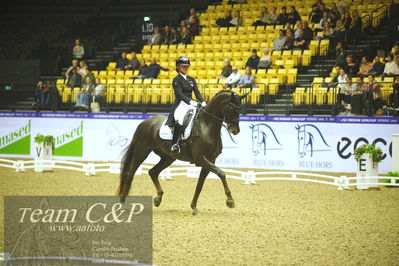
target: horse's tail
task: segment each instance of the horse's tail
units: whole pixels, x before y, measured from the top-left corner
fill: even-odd
[[[132,140],[128,147],[126,149],[121,161],[121,166],[120,183],[118,191],[118,195],[121,196],[127,196],[128,191],[130,190],[131,182],[131,176],[132,174],[130,170],[132,168],[131,165],[133,162],[133,157],[135,146]]]

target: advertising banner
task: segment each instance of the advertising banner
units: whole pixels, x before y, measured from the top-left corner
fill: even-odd
[[[381,148],[384,154],[384,158],[380,165],[380,173],[385,173],[391,170],[392,146],[392,134],[399,134],[399,119],[382,117],[376,118],[336,117],[273,116],[240,116],[240,133],[235,136],[231,134],[223,127],[221,132],[223,143],[223,151],[216,161],[217,165],[224,167],[312,171],[341,172],[354,172],[356,168],[356,162],[353,156],[354,149],[365,143],[372,143]],[[34,137],[38,134],[55,136],[54,158],[89,161],[119,161],[123,155],[123,151],[130,142],[137,127],[141,122],[152,115],[142,114],[107,114],[69,113],[39,113],[29,112],[11,113],[5,112],[0,114],[0,157],[34,157]],[[157,155],[151,153],[145,163],[156,163],[159,159]],[[176,164],[186,163],[176,161]]]

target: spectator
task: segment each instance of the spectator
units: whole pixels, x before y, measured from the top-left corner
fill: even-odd
[[[399,43],[396,43],[393,47],[391,51],[391,53],[395,56],[399,56]]]
[[[75,107],[79,107],[81,108],[88,109],[89,107],[89,102],[90,98],[89,96],[94,92],[95,86],[95,85],[92,79],[88,77],[86,79],[86,83],[82,88],[81,92],[76,95],[76,103]]]
[[[104,84],[101,84],[100,79],[97,78],[96,81],[96,85],[94,89],[94,95],[93,95],[96,102],[100,102],[104,101],[104,97],[105,95],[106,89]]]
[[[43,88],[41,92],[41,98],[40,103],[42,106],[45,105],[50,105],[51,101],[51,82],[49,81],[47,81]]]
[[[78,60],[74,59],[73,61],[72,59],[72,64],[68,69],[65,74],[65,78],[68,79],[72,73],[71,72],[73,68],[77,68],[75,69],[79,70],[79,67]]]
[[[299,29],[299,36],[296,38],[295,39],[292,50],[301,50],[308,49],[307,44],[307,43],[304,37],[304,33],[303,29]]]
[[[330,15],[333,13],[336,15],[337,19],[340,19],[341,18],[341,14],[337,7],[338,6],[334,3],[332,3],[331,6],[330,13],[329,11]]]
[[[82,77],[82,87],[86,85],[87,84],[87,80],[90,79],[92,84],[96,83],[95,82],[95,77],[93,73],[92,73],[90,69],[86,68],[84,75]]]
[[[350,109],[351,98],[356,92],[356,83],[354,83],[352,82],[352,78],[351,76],[347,76],[346,79],[346,83],[342,85],[337,96],[337,100],[338,106],[341,106],[343,100],[346,105],[345,107],[346,109]]]
[[[44,89],[44,85],[43,81],[39,80],[35,88],[35,93],[34,98],[35,102],[34,106],[40,105],[41,97],[42,90]]]
[[[338,78],[340,74],[341,70],[341,67],[339,66],[335,66],[335,73],[332,78],[330,82],[328,83],[327,83],[323,81],[323,85],[321,86],[326,87],[329,89],[333,87],[336,87],[338,84]]]
[[[242,19],[240,15],[240,12],[237,10],[236,9],[233,13],[233,16],[231,20],[230,19],[230,23],[231,25],[229,26],[233,26],[238,27],[242,25]]]
[[[289,23],[293,25],[297,23],[296,22],[301,20],[301,18],[298,12],[296,11],[295,6],[291,6],[290,8],[290,12],[288,14],[288,18],[287,16],[288,22]]]
[[[132,79],[145,79],[147,77],[148,71],[148,67],[145,60],[143,58],[140,62],[139,73],[139,75],[131,78]]]
[[[345,12],[342,18],[342,22],[346,31],[348,32],[350,29],[351,24],[352,20],[351,15],[350,17],[350,13],[349,11],[345,11]]]
[[[270,14],[269,12],[269,17],[268,15],[269,21],[267,23],[270,25],[275,25],[277,22],[278,16],[276,7],[272,7],[271,10],[272,10]]]
[[[324,25],[328,22],[330,22],[330,18],[327,11],[324,11],[323,14],[322,18],[320,20],[318,27],[318,31],[322,31],[324,29]],[[331,24],[330,25],[331,27]]]
[[[330,13],[329,14],[331,27],[335,29],[336,28],[336,24],[339,19],[337,15],[333,12],[332,12]]]
[[[379,108],[379,104],[382,100],[381,92],[381,88],[380,84],[376,81],[375,80],[373,75],[369,75],[368,80],[369,78],[369,82],[365,84],[365,90],[363,96],[363,102],[365,107],[367,111],[370,116],[374,114],[375,110]]]
[[[170,44],[179,44],[181,41],[180,35],[176,27],[171,27],[171,39]]]
[[[260,58],[257,54],[257,50],[255,49],[253,49],[252,52],[252,54],[248,59],[245,66],[248,67],[248,66],[252,68],[252,69],[256,69],[259,63]]]
[[[395,61],[393,55],[394,54],[388,54],[387,59],[388,62],[385,65],[384,71],[382,75],[383,78],[388,77],[392,77],[398,75],[399,75],[399,66],[398,61],[399,63],[399,57],[395,57]]]
[[[169,26],[170,25],[166,25],[165,24],[164,29],[163,44],[168,45],[170,44],[171,40],[171,30]]]
[[[88,68],[88,67],[85,61],[80,61],[79,64],[78,73],[83,77],[85,74],[86,76],[86,71]]]
[[[366,83],[364,83],[364,78],[360,76],[357,78],[356,85],[356,94],[363,94],[366,86]]]
[[[73,48],[73,52],[72,50],[73,55],[73,59],[75,59],[79,61],[83,59],[85,53],[84,48],[82,44],[80,39],[76,39],[75,42],[75,46]]]
[[[159,27],[154,27],[153,32],[153,33],[149,39],[148,40],[148,45],[160,45],[162,42],[162,36],[161,36]]]
[[[286,32],[286,39],[285,43],[283,47],[283,50],[292,50],[294,46],[294,36],[292,32],[292,30],[291,32],[290,30]]]
[[[240,80],[241,78],[241,74],[238,70],[237,67],[232,67],[232,72],[225,80],[223,86],[225,88],[235,88]]]
[[[389,103],[391,107],[395,108],[399,108],[399,76],[396,76],[395,79],[393,86],[393,94],[392,92],[389,96]]]
[[[309,19],[311,22],[316,24],[319,23],[323,16],[323,14],[318,6],[319,5],[313,5],[311,14],[309,15]]]
[[[337,7],[339,11],[341,14],[344,13],[347,9],[348,11],[348,7],[349,5],[344,1],[346,0],[339,0],[337,3]]]
[[[282,8],[282,13],[279,14],[276,22],[277,25],[285,25],[288,21],[288,13],[286,12],[286,8],[284,5]]]
[[[349,55],[346,57],[346,61],[343,67],[344,71],[349,75],[354,76],[359,72],[358,67],[354,61],[354,60],[353,56]]]
[[[299,37],[299,29],[300,29],[304,28],[302,26],[302,21],[297,21],[295,25],[294,34],[294,39]]]
[[[346,61],[347,53],[343,46],[343,42],[342,41],[338,41],[335,50],[335,55],[336,61],[335,65],[342,67],[346,64]]]
[[[199,32],[200,30],[198,18],[193,16],[190,20],[190,22],[188,26],[190,31],[191,36],[195,36],[199,35]]]
[[[262,7],[261,12],[259,19],[260,20],[255,21],[252,25],[253,26],[263,26],[268,25],[269,21],[269,15],[268,11],[266,7]]]
[[[116,64],[116,66],[115,70],[125,70],[129,68],[129,59],[128,61],[126,52],[122,52],[121,55],[121,56],[118,60]]]
[[[286,41],[286,38],[284,30],[279,30],[279,35],[273,42],[273,50],[282,50],[284,45]]]
[[[340,91],[344,86],[346,82],[347,76],[347,75],[343,69],[340,69],[340,70],[339,74],[337,78],[338,84],[337,82],[337,87]]]
[[[184,31],[184,27],[188,27],[188,22],[187,24],[186,20],[181,20],[180,24],[178,28],[178,30],[180,34],[180,36],[182,36]]]
[[[360,16],[357,10],[354,10],[352,13],[352,19],[350,28],[350,32],[349,36],[351,36],[350,41],[352,43],[358,40],[359,37],[362,33],[362,21]]]
[[[231,11],[226,11],[225,16],[224,18],[220,18],[216,20],[216,22],[217,26],[222,27],[228,27],[232,18],[232,16]]]
[[[193,18],[195,19],[198,24],[199,22],[199,18],[196,14],[196,12],[195,8],[190,8],[189,13],[189,15],[186,20],[187,24],[190,23],[191,23],[191,22]]]
[[[133,70],[139,70],[140,65],[139,60],[138,60],[135,52],[131,52],[131,58],[128,62],[128,68],[126,69]]]
[[[183,31],[181,37],[181,44],[191,44],[192,42],[192,36],[190,32],[188,27],[186,25],[183,29]]]
[[[73,68],[71,72],[71,74],[68,79],[66,85],[66,87],[73,88],[77,87],[80,88],[82,84],[82,79],[81,75],[78,74],[78,72],[77,68]]]
[[[371,70],[370,69],[369,74],[376,76],[381,76],[384,71],[384,69],[385,65],[380,61],[380,57],[379,56],[375,56]]]
[[[251,67],[247,66],[245,69],[245,74],[241,76],[240,80],[238,83],[238,88],[253,88],[255,84],[254,79],[255,79],[253,75],[252,76],[252,71]]]
[[[331,36],[333,39],[335,44],[336,43],[342,41],[340,42],[345,42],[346,40],[346,32],[344,27],[342,23],[342,20],[338,20],[332,36]]]
[[[331,27],[329,22],[326,22],[324,25],[322,33],[322,36],[316,36],[316,40],[328,40],[331,38],[329,37],[333,35],[333,29]],[[342,45],[342,42],[338,42],[341,43]]]
[[[147,75],[146,78],[153,79],[157,79],[157,78],[159,74],[160,70],[167,71],[169,71],[169,69],[161,67],[157,62],[158,61],[154,58],[151,58],[151,63],[148,67],[147,71]]]
[[[229,59],[225,59],[224,62],[225,62],[225,66],[222,68],[221,75],[217,78],[222,79],[227,78],[232,72],[231,60]]]
[[[306,41],[307,46],[309,44],[312,39],[313,41],[313,32],[311,28],[309,26],[308,21],[307,23],[306,21],[302,23],[302,25],[304,33],[304,38]]]
[[[245,0],[229,0],[228,2],[228,6],[229,5],[244,4],[248,2]]]
[[[369,60],[366,56],[363,56],[361,62],[357,75],[362,76],[368,76],[370,69],[371,71],[372,66],[371,62]]]
[[[268,69],[270,66],[272,62],[272,59],[270,55],[270,50],[269,48],[265,48],[263,49],[264,55],[259,59],[259,63],[257,67],[259,69]]]
[[[290,23],[287,22],[284,27],[285,32],[286,30],[286,36],[288,31],[290,31],[294,36],[294,32]]]

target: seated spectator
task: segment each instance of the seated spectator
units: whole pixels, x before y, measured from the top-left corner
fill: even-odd
[[[398,75],[399,75],[399,57],[395,57],[395,61],[393,55],[394,54],[388,54],[387,58],[387,62],[385,65],[384,71],[382,75],[383,78],[388,77],[392,77]]]
[[[341,14],[345,12],[347,10],[348,10],[349,5],[347,4],[345,0],[339,0],[336,5],[337,5],[337,7],[339,11]]]
[[[126,69],[133,70],[139,70],[140,65],[139,60],[138,60],[135,52],[131,52],[131,58],[128,62],[128,68]]]
[[[369,70],[369,74],[376,76],[381,76],[384,71],[385,65],[380,61],[380,57],[378,56],[377,55],[374,59],[372,67],[370,71]]]
[[[101,84],[100,79],[97,78],[96,81],[96,85],[94,89],[94,94],[93,94],[95,102],[102,102],[104,101],[104,97],[106,92],[106,88],[104,84]]]
[[[330,14],[335,13],[335,14],[337,17],[337,19],[340,19],[341,18],[341,14],[337,7],[338,6],[334,3],[331,3]]]
[[[301,50],[308,49],[307,43],[304,37],[304,33],[303,29],[299,29],[299,36],[296,38],[295,38],[292,50]]]
[[[236,10],[233,12],[233,16],[231,20],[230,19],[230,23],[231,25],[229,26],[233,26],[237,27],[241,26],[243,21],[242,20],[241,16],[240,15],[240,11]]]
[[[181,20],[180,24],[178,28],[178,30],[181,37],[183,35],[184,27],[188,27],[188,22],[187,24],[186,20]]]
[[[181,42],[180,35],[176,27],[171,27],[171,37],[170,44],[179,44]]]
[[[366,83],[364,92],[363,96],[363,100],[364,106],[366,109],[368,113],[368,115],[373,115],[376,110],[377,109],[378,109],[382,101],[381,88],[380,84],[376,81],[375,80],[373,75],[369,75],[368,80],[369,78],[368,83]]]
[[[356,94],[356,88],[357,84],[352,82],[352,78],[351,76],[347,76],[346,79],[346,83],[341,86],[341,87],[338,94],[337,95],[337,100],[338,106],[341,106],[342,102],[343,101],[346,105],[345,109],[350,109],[351,97]]]
[[[92,84],[95,84],[95,77],[94,75],[89,68],[86,68],[83,76],[82,77],[82,87],[86,85],[88,79],[90,79]]]
[[[286,8],[284,5],[282,8],[282,11],[278,16],[276,23],[278,25],[285,25],[288,21],[288,13],[286,12]]]
[[[399,56],[399,42],[397,42],[393,47],[391,51],[391,52],[393,55],[394,56]]]
[[[88,68],[88,67],[85,61],[80,61],[79,64],[78,73],[83,77],[85,74],[86,76],[86,71]]]
[[[72,64],[68,69],[65,74],[65,78],[68,79],[72,73],[71,72],[73,68],[76,68],[78,71],[80,67],[79,68],[78,60],[74,59],[73,61],[72,59]]]
[[[196,13],[197,13],[195,9],[196,8],[190,8],[189,13],[189,15],[186,20],[187,24],[191,23],[191,20],[194,18],[197,22],[198,24],[199,22],[199,18]]]
[[[341,20],[338,20],[336,23],[336,25],[332,35],[329,36],[332,38],[330,38],[334,43],[341,42],[345,42],[346,38],[346,33],[345,28],[343,25]]]
[[[126,52],[122,52],[121,55],[121,56],[118,60],[116,64],[116,66],[115,70],[125,70],[129,68],[129,61],[126,56],[127,56]]]
[[[145,60],[143,58],[141,61],[140,59],[139,75],[134,77],[131,77],[131,79],[145,79],[147,76],[148,71],[148,67]]]
[[[163,44],[165,45],[169,45],[171,41],[171,30],[169,26],[170,25],[165,25],[164,27],[163,40]]]
[[[270,50],[269,48],[265,48],[263,49],[264,55],[261,57],[260,57],[258,66],[256,67],[259,69],[267,69],[271,66],[272,60],[271,56],[270,55]]]
[[[273,50],[282,50],[286,40],[286,38],[284,30],[279,30],[279,35],[273,42]]]
[[[47,81],[45,85],[44,85],[40,94],[41,96],[40,105],[50,105],[51,101],[51,87],[52,89],[51,82],[49,81]]]
[[[253,49],[252,52],[252,54],[248,59],[245,65],[247,68],[248,66],[251,67],[252,69],[256,69],[259,63],[260,58],[257,54],[257,50],[255,49]]]
[[[288,31],[290,31],[294,36],[294,32],[290,23],[286,23],[284,27],[284,29],[286,33],[286,36]]]
[[[336,13],[332,12],[329,13],[331,27],[334,28],[336,27],[336,24],[339,19]]]
[[[336,61],[335,65],[342,67],[345,65],[346,61],[347,53],[343,46],[343,42],[339,41],[336,46],[334,53],[335,53],[335,57]]]
[[[297,38],[298,38],[299,34],[299,29],[300,29],[304,28],[302,26],[302,21],[297,21],[295,25],[294,34],[294,39]]]
[[[181,37],[181,44],[191,44],[192,42],[192,36],[190,32],[188,27],[186,25],[183,29],[183,31]]]
[[[227,78],[232,72],[231,60],[229,59],[225,59],[224,62],[225,62],[225,66],[222,68],[221,75],[217,78],[222,79]]]
[[[251,67],[247,66],[245,69],[245,74],[241,76],[240,80],[238,83],[237,87],[240,88],[252,88],[255,86],[255,82],[254,81],[255,77],[252,75],[252,71]]]
[[[347,75],[343,69],[340,69],[340,70],[339,74],[337,78],[338,84],[337,82],[337,87],[339,90],[339,91],[343,88],[346,83],[347,77]]]
[[[154,26],[153,33],[149,39],[148,38],[148,43],[146,44],[151,45],[160,45],[162,42],[162,35],[161,35],[159,27],[155,27]]]
[[[235,88],[240,80],[241,78],[241,74],[238,70],[237,67],[232,67],[232,72],[225,80],[223,86],[225,88]]]
[[[146,78],[153,79],[157,79],[157,78],[159,74],[160,70],[166,71],[170,71],[168,70],[170,69],[164,68],[158,64],[156,59],[155,58],[151,58],[151,63],[147,68],[147,74]]]
[[[345,12],[341,20],[342,20],[342,22],[346,31],[348,32],[350,28],[352,19],[350,15],[350,12],[349,11],[345,11]]]
[[[296,11],[295,6],[290,6],[290,12],[288,14],[288,23],[292,24],[292,25],[296,24],[296,22],[301,20],[301,18],[298,12]]]
[[[72,53],[73,55],[73,59],[75,59],[79,61],[83,59],[85,52],[85,51],[80,39],[76,39],[75,42],[75,47],[74,45]]]
[[[389,103],[391,107],[395,108],[399,108],[399,76],[396,76],[395,79],[393,86],[393,94],[392,92],[389,96]]]
[[[268,11],[266,7],[262,7],[259,19],[252,24],[252,26],[263,26],[268,25],[269,19],[269,15]]]
[[[362,76],[364,77],[369,75],[369,71],[371,70],[372,66],[371,62],[370,62],[366,56],[363,56],[361,62],[359,69],[359,72],[358,70],[357,75]]]
[[[330,18],[327,11],[325,11],[321,14],[323,14],[321,19],[320,20],[318,24],[318,27],[316,31],[322,31],[324,29],[324,25],[328,22],[330,22]],[[330,25],[331,27],[331,24]]]
[[[200,28],[198,18],[194,16],[190,19],[190,23],[188,25],[191,36],[195,36],[199,35]]]
[[[338,84],[338,78],[340,74],[341,70],[341,67],[339,66],[335,66],[335,73],[332,78],[330,82],[328,83],[327,83],[323,81],[322,87],[327,87],[328,89],[329,91],[329,89],[337,86]]]
[[[324,34],[320,37],[321,36],[316,36],[316,40],[328,40],[331,38],[329,37],[333,35],[333,29],[331,27],[329,22],[326,22],[324,25],[323,29],[323,33],[321,34]],[[341,43],[343,42],[338,42]]]
[[[231,11],[226,11],[225,16],[222,18],[217,19],[216,22],[217,26],[222,27],[229,27],[231,19],[232,19],[232,15]]]
[[[81,87],[82,83],[82,79],[81,75],[78,74],[78,72],[77,68],[73,68],[71,72],[71,74],[68,79],[66,85],[66,87],[72,88],[79,87],[77,88]]]
[[[307,46],[309,44],[312,39],[313,41],[313,32],[311,28],[309,26],[308,21],[307,23],[306,21],[302,23],[302,27],[304,32],[304,38],[306,41]]]
[[[76,96],[76,103],[75,107],[77,107],[87,109],[89,108],[89,103],[91,94],[94,92],[95,85],[92,79],[88,77],[85,80],[85,85],[83,86],[81,91]]]
[[[271,13],[269,13],[268,20],[268,25],[275,25],[277,22],[278,16],[276,7],[272,7],[271,9]]]
[[[293,33],[291,32],[293,31],[287,31],[286,34],[286,39],[282,50],[292,50],[294,46],[294,42],[295,42]]]
[[[312,23],[316,24],[320,23],[321,18],[322,20],[323,14],[320,9],[317,5],[313,5],[315,6],[312,6],[312,11],[310,15],[309,14],[309,19],[311,22]]]
[[[358,73],[358,67],[354,61],[354,60],[353,56],[349,55],[346,57],[346,61],[344,65],[343,66],[344,71],[349,75],[354,76]]]

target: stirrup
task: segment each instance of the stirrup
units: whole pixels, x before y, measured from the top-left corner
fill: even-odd
[[[171,151],[175,152],[180,153],[180,148],[178,144],[174,144],[173,146],[172,144]]]

